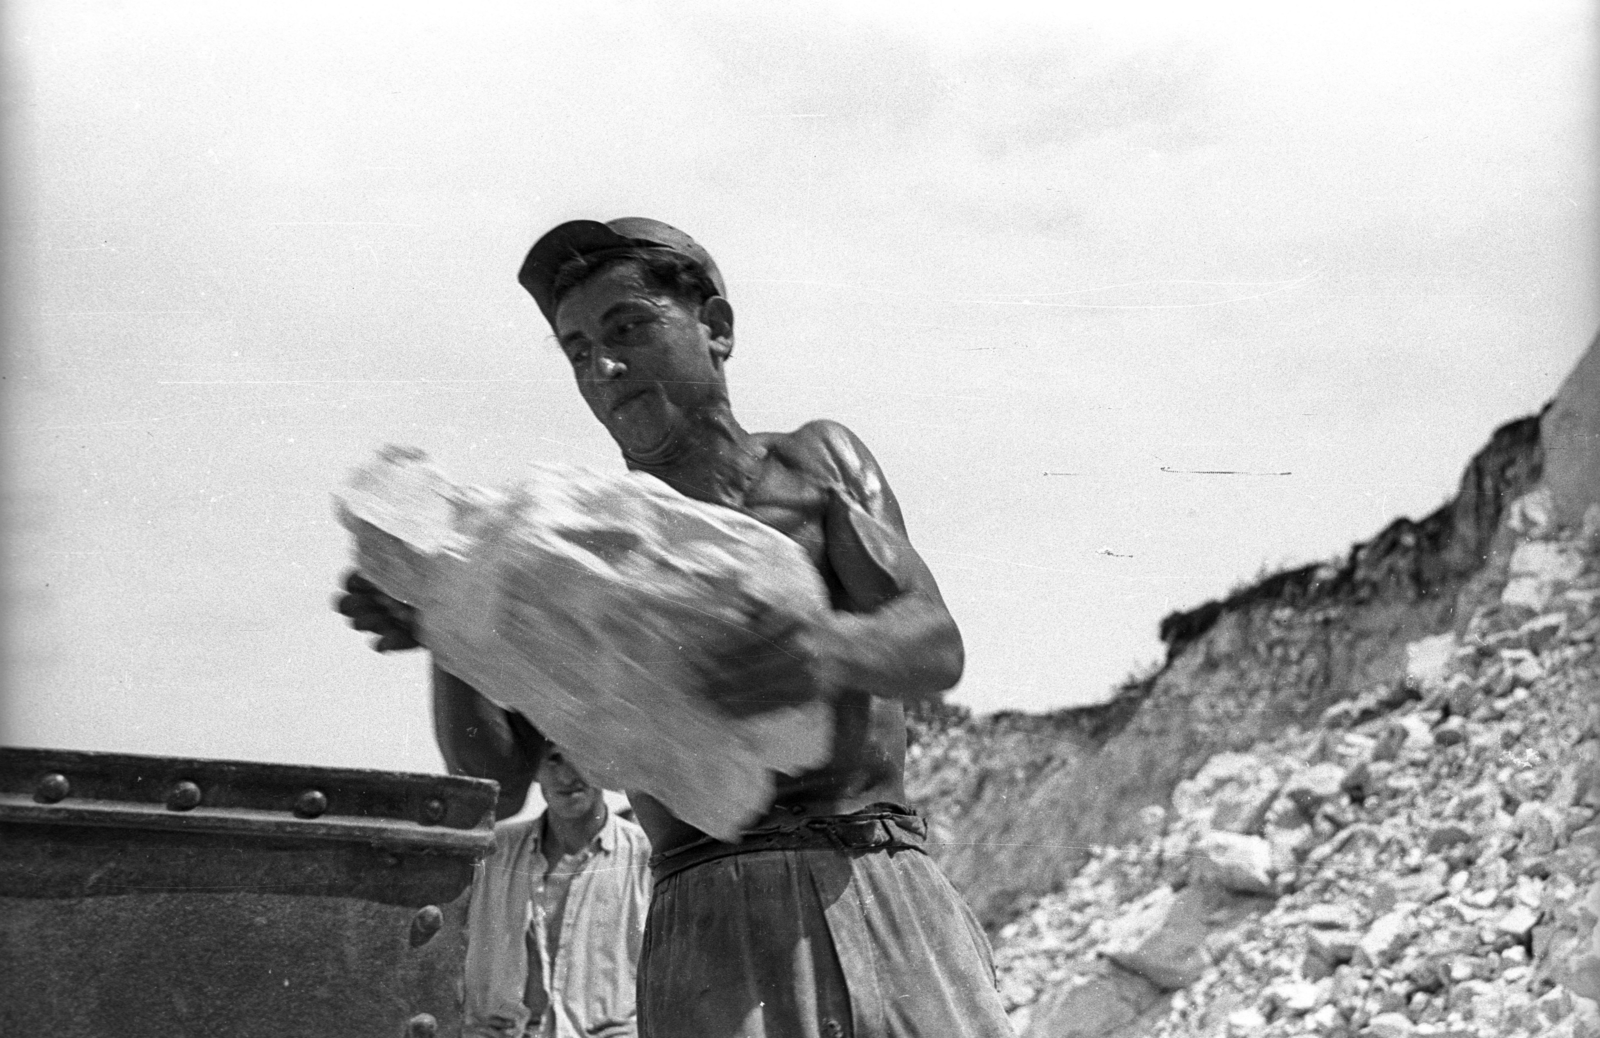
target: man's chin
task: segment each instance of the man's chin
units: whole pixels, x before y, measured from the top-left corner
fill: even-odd
[[[676,444],[670,429],[657,436],[623,436],[616,430],[611,431],[613,438],[627,458],[646,464],[659,462],[668,458],[673,454]]]
[[[558,794],[547,798],[547,806],[561,816],[569,818],[581,818],[593,811],[597,805],[599,798],[588,794]]]
[[[615,416],[606,424],[607,430],[613,440],[627,457],[644,462],[658,461],[672,454],[677,445],[677,424],[671,420],[661,420],[662,416],[629,416]]]

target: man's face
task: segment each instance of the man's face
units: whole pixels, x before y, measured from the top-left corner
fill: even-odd
[[[731,326],[714,328],[702,321],[702,309],[688,305],[649,285],[636,264],[623,262],[609,268],[569,291],[557,307],[555,325],[558,340],[571,365],[584,401],[624,451],[640,458],[664,447],[689,410],[727,398],[721,364],[731,349]]]
[[[535,774],[550,812],[565,819],[578,820],[588,816],[602,796],[601,789],[589,783],[564,757],[559,749],[552,748],[545,753]]]

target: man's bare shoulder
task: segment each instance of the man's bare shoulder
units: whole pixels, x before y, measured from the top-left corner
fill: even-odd
[[[858,481],[866,474],[876,475],[877,465],[865,445],[856,434],[843,424],[830,419],[816,419],[790,432],[767,432],[755,434],[771,455],[791,466],[815,475],[829,477],[849,483]]]

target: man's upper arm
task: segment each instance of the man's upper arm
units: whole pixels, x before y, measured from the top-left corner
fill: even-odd
[[[544,736],[520,715],[503,710],[462,680],[434,665],[432,669],[432,699],[436,741],[450,773],[495,780],[500,786],[496,817],[504,819],[520,810],[533,779]]]
[[[941,611],[945,607],[933,575],[908,538],[901,509],[875,458],[855,434],[838,422],[820,421],[811,423],[802,430],[815,443],[829,468],[833,489],[825,517],[829,561],[849,596],[854,612],[870,612],[907,595],[924,596]]]

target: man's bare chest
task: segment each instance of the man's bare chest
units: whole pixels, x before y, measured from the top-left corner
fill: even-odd
[[[770,461],[745,492],[742,509],[760,521],[784,534],[802,546],[821,569],[826,555],[825,517],[832,495],[832,488],[816,477],[793,469],[779,462]]]

